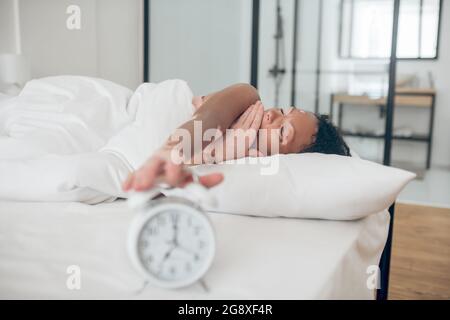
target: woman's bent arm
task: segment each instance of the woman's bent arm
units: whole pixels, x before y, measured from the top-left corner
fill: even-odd
[[[187,130],[191,139],[190,144],[191,148],[190,153],[192,156],[195,152],[199,152],[202,150],[194,150],[194,125],[195,121],[200,121],[202,125],[201,138],[206,130],[219,128],[223,131],[231,126],[231,125],[248,107],[256,102],[259,98],[257,90],[251,85],[243,83],[232,85],[211,95],[195,112],[192,119],[181,125],[178,129]],[[180,142],[179,140],[169,139],[161,149],[171,149]],[[201,140],[203,141],[202,149],[210,142]]]
[[[194,121],[201,121],[202,127],[201,138],[206,130],[219,128],[225,130],[251,105],[255,103],[259,99],[259,95],[256,89],[252,86],[248,84],[235,84],[211,95],[195,112],[192,119],[188,121],[177,129],[186,129],[190,138],[191,156],[196,151],[202,151],[209,141],[202,141],[202,150],[195,150]],[[157,153],[151,156],[143,166],[129,176],[123,185],[125,191],[133,189],[139,191],[148,189],[160,182],[168,183],[169,185],[181,187],[192,181],[192,175],[179,164],[175,164],[171,159],[171,151],[180,141],[169,138]],[[200,183],[207,187],[211,187],[223,181],[223,175],[214,173],[206,176],[200,177]]]

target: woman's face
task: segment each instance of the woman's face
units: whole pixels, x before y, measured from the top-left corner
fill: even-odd
[[[279,153],[284,154],[293,153],[297,153],[314,143],[317,132],[317,120],[314,114],[291,107],[287,109],[272,108],[265,111],[260,129],[266,129],[266,132],[260,133],[258,143],[258,149],[267,155]],[[272,150],[272,146],[276,149],[276,143],[272,140],[277,138],[279,146],[279,150]]]

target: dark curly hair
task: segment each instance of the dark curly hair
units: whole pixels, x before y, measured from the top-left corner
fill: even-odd
[[[329,120],[328,115],[314,114],[318,121],[318,130],[316,136],[315,143],[300,152],[301,153],[314,153],[335,154],[345,156],[351,156],[349,148],[345,142],[340,132]]]

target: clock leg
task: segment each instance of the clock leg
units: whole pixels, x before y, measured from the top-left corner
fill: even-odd
[[[198,281],[203,289],[205,289],[203,290],[207,293],[210,291],[208,287],[203,279],[203,278],[199,279]]]
[[[137,290],[136,289],[135,295],[140,295],[146,288],[149,283],[147,280],[145,280],[141,288]]]

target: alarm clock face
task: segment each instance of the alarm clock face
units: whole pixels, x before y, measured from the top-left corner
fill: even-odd
[[[148,278],[156,284],[165,287],[180,287],[188,285],[198,280],[208,269],[213,259],[215,247],[214,233],[208,218],[200,211],[194,207],[181,203],[166,202],[152,207],[140,224],[136,239],[136,251],[140,266],[146,274]]]

